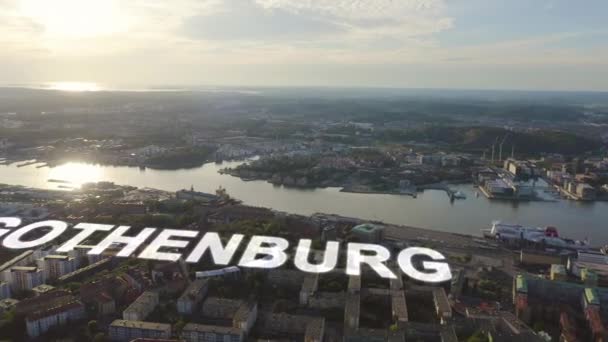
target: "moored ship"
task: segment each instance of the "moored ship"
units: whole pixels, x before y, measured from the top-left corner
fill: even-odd
[[[550,226],[544,228],[538,227],[528,227],[517,224],[504,223],[500,221],[492,221],[492,229],[486,229],[482,230],[484,237],[491,238],[501,241],[527,241],[535,243],[544,244],[551,247],[564,248],[580,250],[590,249],[588,241],[583,241],[560,237],[557,228]]]

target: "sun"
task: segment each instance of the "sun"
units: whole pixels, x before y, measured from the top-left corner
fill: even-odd
[[[121,12],[117,1],[113,0],[21,0],[20,5],[20,10],[23,15],[32,19],[43,26],[46,34],[52,37],[61,38],[79,38],[113,34],[124,31],[127,26],[126,18]]]
[[[101,87],[97,83],[87,82],[53,82],[49,84],[48,89],[55,90],[73,92],[89,92],[100,91]]]

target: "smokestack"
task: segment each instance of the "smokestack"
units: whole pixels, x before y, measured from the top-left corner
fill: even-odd
[[[502,162],[502,154],[503,146],[508,136],[508,132],[503,138],[499,146],[499,162]]]
[[[498,142],[499,137],[496,137],[494,142],[492,146],[492,151],[491,160],[492,164],[494,164],[495,158],[495,149],[496,145]]]
[[[502,162],[502,154],[503,146],[502,142],[499,146],[499,162]]]

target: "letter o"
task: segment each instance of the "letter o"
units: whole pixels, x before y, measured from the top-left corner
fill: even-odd
[[[2,246],[13,249],[21,249],[37,247],[53,240],[63,233],[67,229],[68,224],[62,221],[49,220],[30,224],[14,231],[5,238]],[[50,227],[51,231],[47,232],[44,236],[31,241],[22,241],[21,237],[33,230],[45,227]]]

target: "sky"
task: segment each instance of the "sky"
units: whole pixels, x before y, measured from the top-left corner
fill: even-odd
[[[244,86],[321,86],[488,89],[573,90],[608,91],[608,1],[603,0],[315,0],[0,0],[0,84],[17,84],[55,82],[89,82],[117,86],[208,85]]]

